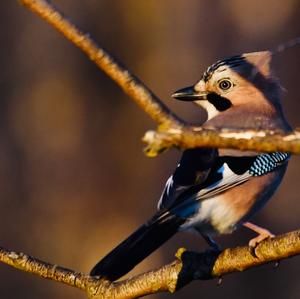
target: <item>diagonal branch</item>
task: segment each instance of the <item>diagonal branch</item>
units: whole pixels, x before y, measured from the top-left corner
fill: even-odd
[[[61,282],[68,285],[73,286],[82,290],[86,290],[88,285],[91,279],[88,275],[70,270],[62,267],[45,262],[27,255],[23,253],[19,253],[12,251],[6,249],[0,246],[0,261],[20,270],[34,274],[44,278],[56,281]]]
[[[167,123],[171,122],[176,125],[180,125],[179,119],[164,104],[157,96],[126,68],[108,53],[104,48],[99,46],[90,38],[89,34],[85,33],[79,29],[66,18],[49,2],[45,0],[20,0],[21,3],[26,6],[45,20],[61,33],[75,45],[79,48],[102,70],[122,88],[125,93],[126,93],[158,123]]]
[[[300,231],[295,231],[272,239],[266,240],[259,244],[254,251],[247,246],[226,249],[220,253],[213,252],[195,253],[179,249],[176,255],[177,259],[174,262],[156,270],[145,273],[124,281],[113,283],[118,298],[136,298],[150,294],[167,291],[172,293],[194,280],[204,280],[221,277],[225,275],[246,270],[258,266],[274,261],[277,261],[300,254]],[[94,299],[103,299],[102,294],[97,293]]]
[[[253,253],[248,246],[227,249],[220,253],[213,252],[193,253],[180,250],[177,255],[178,259],[172,263],[161,268],[120,282],[111,282],[44,262],[21,253],[13,252],[0,247],[0,261],[26,272],[32,273],[41,277],[64,283],[85,291],[89,297],[94,299],[111,298],[135,298],[154,293],[166,291],[173,292],[195,279],[208,279],[243,270],[270,262],[279,260],[300,254],[300,231],[295,231],[260,243]],[[42,17],[78,47],[124,90],[128,94],[138,103],[141,108],[160,124],[159,131],[147,133],[144,140],[152,146],[149,153],[156,154],[165,148],[174,146],[183,147],[209,146],[268,151],[281,150],[300,154],[299,133],[295,132],[287,135],[273,132],[237,131],[222,130],[218,131],[200,128],[188,127],[176,116],[139,80],[101,48],[86,34],[81,31],[68,20],[46,0],[20,0],[20,2]]]
[[[170,111],[158,97],[153,94],[151,90],[146,86],[126,68],[114,59],[106,50],[95,43],[90,36],[79,29],[70,21],[65,18],[55,7],[45,0],[20,0],[20,2],[36,13],[60,32],[75,45],[81,49],[92,61],[112,79],[154,120],[161,125],[158,132],[149,132],[145,135],[144,140],[148,145],[146,152],[150,156],[154,156],[167,148],[174,147],[187,148],[207,146],[223,148],[232,148],[246,150],[269,151],[276,151],[278,150],[300,154],[300,136],[298,132],[283,135],[275,132],[257,131],[252,131],[246,132],[242,130],[237,131],[217,130],[211,130],[186,126],[186,124]]]
[[[178,250],[175,261],[158,269],[121,281],[115,282],[111,282],[67,269],[34,258],[22,253],[17,253],[0,247],[0,261],[23,271],[37,275],[44,278],[64,283],[82,290],[86,292],[89,297],[93,299],[113,299],[136,298],[151,294],[163,292],[174,292],[181,288],[193,280],[204,280],[216,278],[232,273],[242,271],[274,261],[278,261],[284,259],[300,254],[300,230],[298,230],[261,242],[254,251],[247,246],[226,249],[220,253],[216,252],[209,252],[199,253],[189,252],[182,249]]]

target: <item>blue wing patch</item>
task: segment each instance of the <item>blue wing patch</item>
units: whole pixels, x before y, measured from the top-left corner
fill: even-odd
[[[276,152],[274,153],[262,154],[257,157],[253,163],[249,170],[249,173],[253,176],[261,176],[273,171],[279,166],[284,163],[288,161],[290,157],[290,154],[281,152]]]
[[[222,167],[218,169],[217,173],[222,172],[222,179],[221,179],[213,184],[211,184],[202,189],[200,189],[196,196],[195,196],[197,200],[202,200],[210,198],[244,182],[248,180],[252,177],[255,177],[265,175],[273,171],[278,167],[289,160],[291,154],[279,152],[275,152],[273,153],[268,153],[257,156],[253,159],[247,168],[244,168],[243,173],[239,170],[234,171],[236,168],[236,164],[234,167],[234,163],[239,165],[238,161],[242,158],[223,157],[224,163]],[[232,162],[231,159],[235,159],[237,161]]]
[[[224,156],[215,157],[214,161],[204,167],[203,160],[196,167],[191,152],[183,159],[182,159],[175,172],[167,181],[164,191],[158,203],[158,209],[178,206],[188,200],[192,200],[201,201],[215,196],[227,190],[245,182],[254,177],[261,176],[269,173],[288,161],[290,157],[289,153],[278,152],[262,154],[257,156],[244,157]],[[202,175],[200,181],[198,178],[198,173],[206,175]]]

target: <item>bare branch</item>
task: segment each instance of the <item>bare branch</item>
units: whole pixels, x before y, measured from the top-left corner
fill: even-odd
[[[77,272],[55,265],[42,261],[27,255],[23,253],[17,253],[13,251],[10,251],[0,246],[0,261],[20,270],[34,274],[44,278],[60,282],[86,291],[87,286],[90,282],[90,277],[82,273]]]
[[[300,230],[261,242],[254,252],[247,246],[224,250],[220,253],[213,252],[195,253],[179,250],[176,261],[157,270],[148,272],[126,280],[117,282],[111,282],[93,277],[44,262],[21,253],[16,253],[0,247],[0,261],[26,272],[32,273],[41,277],[64,283],[85,291],[89,297],[94,299],[111,298],[135,298],[154,293],[166,291],[174,292],[191,281],[197,279],[208,279],[243,270],[270,262],[279,260],[300,254]],[[108,54],[104,49],[99,47],[89,36],[78,29],[51,5],[45,0],[21,0],[19,1],[47,21],[73,43],[77,46],[109,76],[128,94],[157,122],[161,125],[158,132],[147,133],[144,140],[151,145],[152,154],[159,152],[163,149],[174,146],[186,148],[200,146],[225,147],[254,150],[269,151],[281,150],[300,154],[299,133],[295,132],[287,135],[273,132],[237,131],[222,130],[216,131],[200,128],[188,127],[165,106],[146,86]]]
[[[111,282],[67,269],[41,261],[37,259],[24,254],[15,252],[0,248],[0,261],[26,272],[34,274],[44,278],[64,283],[85,291],[90,298],[97,299],[112,298],[117,299],[122,298],[136,298],[150,294],[162,292],[174,292],[187,284],[193,280],[206,280],[226,275],[231,273],[245,270],[274,261],[277,261],[300,254],[300,230],[289,233],[262,242],[252,251],[248,246],[226,249],[220,253],[214,252],[195,253],[186,251],[182,249],[178,250],[177,255],[177,260],[156,270],[151,271],[126,280],[115,282]]]
[[[206,147],[231,148],[243,150],[250,150],[266,152],[272,152],[277,151],[288,152],[296,154],[300,154],[300,132],[296,131],[289,133],[285,133],[269,131],[239,130],[219,129],[191,128],[181,127],[183,128],[171,128],[161,129],[158,131],[148,131],[142,140],[149,144],[145,151],[148,156],[155,156],[165,149],[173,147],[185,148]]]
[[[124,281],[115,282],[110,285],[110,293],[97,292],[92,298],[94,299],[113,298],[136,298],[155,293],[167,291],[173,293],[193,280],[205,280],[220,277],[230,273],[243,271],[258,266],[274,261],[277,261],[300,254],[300,231],[296,231],[273,238],[262,242],[253,250],[247,246],[226,249],[220,253],[212,252],[196,253],[187,251],[180,249],[176,255],[178,259],[171,263],[159,269],[142,274]]]
[[[271,151],[276,151],[278,150],[300,154],[300,140],[299,133],[295,132],[286,135],[273,132],[259,131],[239,131],[219,130],[189,127],[169,110],[158,97],[153,94],[142,82],[119,63],[106,51],[92,40],[89,35],[84,33],[62,15],[55,7],[45,0],[20,0],[20,2],[36,13],[58,30],[68,39],[78,47],[101,69],[111,78],[147,113],[157,122],[162,125],[157,132],[148,132],[143,139],[149,145],[145,152],[150,156],[154,156],[166,149],[172,147],[189,148],[205,146],[224,148],[232,148],[244,150]]]
[[[158,123],[168,123],[172,122],[175,125],[180,125],[180,121],[163,103],[157,96],[126,68],[109,54],[104,48],[99,46],[91,39],[89,35],[83,32],[62,15],[55,7],[45,0],[20,0],[21,3],[26,6],[45,20],[60,32],[75,45],[79,48],[101,69],[112,79],[148,114]]]

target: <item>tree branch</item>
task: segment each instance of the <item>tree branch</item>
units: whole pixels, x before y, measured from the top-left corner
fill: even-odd
[[[161,125],[157,132],[151,131],[146,134],[143,139],[148,145],[145,152],[150,156],[154,156],[168,148],[173,147],[188,148],[208,146],[223,148],[231,148],[245,150],[270,151],[276,151],[278,150],[300,154],[300,136],[299,132],[293,132],[289,134],[282,134],[273,132],[259,131],[246,131],[211,130],[189,126],[170,111],[159,98],[152,93],[139,79],[132,74],[106,51],[106,50],[95,43],[88,34],[84,33],[62,15],[55,7],[45,0],[20,0],[20,2],[36,13],[60,32],[75,45],[81,49],[92,61],[112,79],[154,120]]]
[[[295,231],[260,243],[254,252],[247,246],[227,249],[220,253],[213,252],[195,253],[179,250],[176,261],[157,270],[151,271],[123,281],[111,282],[44,262],[32,257],[0,248],[0,261],[26,272],[32,273],[41,277],[64,283],[85,291],[89,297],[94,299],[111,298],[135,298],[149,294],[166,291],[174,292],[191,281],[197,279],[208,279],[243,270],[270,262],[279,260],[300,254],[300,231]],[[84,52],[92,61],[118,84],[126,93],[132,97],[141,108],[160,124],[158,132],[148,132],[143,139],[151,145],[148,153],[153,155],[168,147],[194,147],[203,146],[226,147],[249,150],[273,151],[278,150],[300,153],[299,133],[283,134],[272,132],[238,131],[221,130],[217,131],[201,128],[189,127],[170,111],[145,85],[114,59],[104,49],[99,47],[91,38],[76,27],[48,2],[44,0],[20,0],[20,2],[44,19]]]
[[[300,231],[295,231],[275,238],[263,241],[253,250],[246,246],[226,249],[220,253],[212,252],[196,253],[179,249],[176,255],[177,260],[157,270],[149,272],[124,281],[113,283],[118,298],[137,298],[146,295],[166,291],[173,293],[193,280],[205,280],[220,277],[231,273],[243,271],[254,267],[274,261],[278,261],[296,255],[300,253]],[[102,294],[95,294],[94,299],[103,299]]]
[[[60,32],[75,45],[79,48],[102,70],[113,80],[148,114],[158,123],[170,123],[180,125],[181,122],[157,96],[126,68],[108,53],[104,48],[99,46],[90,38],[89,34],[85,33],[79,29],[67,19],[49,2],[45,0],[20,0],[21,3],[37,14]]]
[[[154,293],[165,292],[174,292],[181,288],[193,280],[205,280],[220,277],[235,272],[239,272],[274,261],[278,261],[284,259],[300,254],[300,229],[262,242],[253,250],[246,246],[227,249],[219,253],[211,251],[201,253],[189,252],[183,249],[179,249],[176,255],[177,259],[173,262],[158,269],[122,281],[112,282],[94,277],[58,266],[50,264],[24,254],[14,252],[0,247],[0,261],[23,271],[31,273],[47,279],[58,281],[85,291],[90,298],[95,299],[113,299],[136,298]]]
[[[56,281],[61,282],[68,285],[73,286],[82,290],[86,290],[91,278],[87,275],[77,272],[55,265],[45,262],[22,253],[17,253],[13,251],[8,250],[0,246],[0,261],[20,270],[34,274],[44,278]]]
[[[178,128],[166,128],[162,127],[157,131],[147,131],[142,140],[148,144],[145,150],[146,154],[151,157],[155,156],[166,149],[173,147],[184,148],[209,147],[226,148],[231,148],[243,150],[251,150],[265,152],[272,152],[277,151],[288,152],[296,154],[300,154],[300,131],[294,131],[290,133],[286,133],[271,131],[240,130],[220,129],[206,129],[199,127],[192,127],[188,128],[184,127]]]

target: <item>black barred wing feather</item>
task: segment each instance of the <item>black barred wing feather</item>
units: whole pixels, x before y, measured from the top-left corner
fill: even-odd
[[[268,173],[273,171],[279,166],[284,163],[285,163],[289,160],[290,156],[290,153],[276,152],[275,153],[265,154],[259,155],[251,166],[249,170],[249,173],[254,176],[260,176]]]

